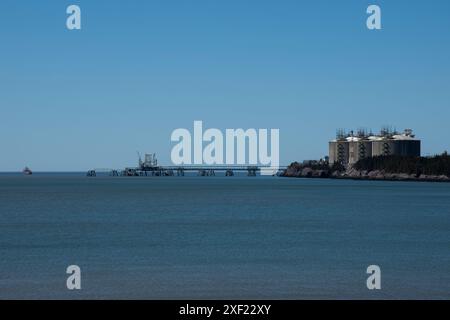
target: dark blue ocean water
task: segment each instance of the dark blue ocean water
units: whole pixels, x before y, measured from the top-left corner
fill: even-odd
[[[87,178],[80,174],[40,174],[28,176],[2,174],[0,178],[0,298],[235,298],[297,299],[302,298],[450,298],[450,183],[384,182],[248,177],[109,177]],[[66,290],[66,267],[72,264],[80,265],[82,275],[82,288],[79,292]],[[382,275],[382,290],[370,292],[366,286],[366,267],[372,264],[380,265]]]

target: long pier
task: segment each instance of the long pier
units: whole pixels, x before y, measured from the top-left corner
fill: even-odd
[[[247,176],[256,176],[258,172],[266,169],[268,170],[273,168],[263,166],[243,165],[194,165],[172,166],[148,166],[142,165],[139,167],[129,167],[122,170],[108,169],[95,169],[87,171],[87,176],[94,177],[100,172],[107,173],[111,176],[183,176],[188,172],[197,172],[197,176],[214,176],[218,173],[222,173],[226,176],[234,176],[235,172],[247,172]],[[273,175],[278,175],[285,170],[286,170],[287,166],[275,168]]]

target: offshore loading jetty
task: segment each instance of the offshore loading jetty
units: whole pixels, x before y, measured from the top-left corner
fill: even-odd
[[[266,167],[254,165],[194,165],[172,166],[165,166],[159,165],[155,153],[149,154],[145,154],[144,161],[138,152],[138,167],[128,167],[123,170],[105,169],[97,169],[89,170],[86,175],[89,177],[95,177],[100,172],[105,172],[111,176],[126,176],[130,177],[143,176],[184,176],[186,172],[194,173],[196,172],[198,176],[214,176],[218,173],[221,173],[226,176],[234,176],[236,172],[242,172],[247,173],[247,176],[255,176]],[[279,167],[277,172],[273,175],[280,175],[288,168],[285,166],[283,167]]]
[[[289,177],[332,178],[378,180],[425,181],[450,181],[450,156],[445,152],[441,155],[430,157],[421,157],[421,140],[417,139],[411,129],[406,129],[401,133],[384,126],[378,135],[362,129],[358,130],[356,134],[352,131],[347,133],[342,129],[337,130],[336,139],[329,141],[329,156],[318,161],[312,160],[301,163],[295,162],[288,167],[282,176]]]

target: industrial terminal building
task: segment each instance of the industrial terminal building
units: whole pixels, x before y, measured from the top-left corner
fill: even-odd
[[[388,128],[383,128],[377,136],[364,130],[358,130],[357,135],[352,131],[347,135],[343,129],[337,130],[336,139],[329,142],[329,164],[339,163],[345,166],[351,165],[364,158],[385,155],[420,156],[421,152],[421,141],[415,138],[411,129],[405,129],[403,133],[399,133]]]

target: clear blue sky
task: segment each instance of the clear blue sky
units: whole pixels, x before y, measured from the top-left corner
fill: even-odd
[[[320,1],[206,0],[184,1],[74,1],[35,1],[1,0],[0,8],[0,171],[19,171],[26,165],[37,171],[84,170],[101,167],[120,168],[136,164],[136,150],[158,153],[159,161],[168,165],[171,151],[170,133],[177,128],[192,128],[193,120],[203,120],[205,127],[226,128],[280,128],[281,163],[320,157],[328,153],[328,140],[334,137],[336,128],[368,127],[377,130],[386,123],[400,129],[412,127],[423,142],[423,155],[450,150],[450,1],[380,1],[346,0]],[[366,27],[366,9],[369,4],[379,4],[382,10],[382,31],[369,31]],[[82,11],[82,31],[66,30],[66,6],[78,4]]]

